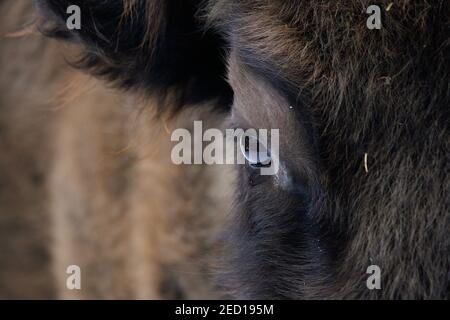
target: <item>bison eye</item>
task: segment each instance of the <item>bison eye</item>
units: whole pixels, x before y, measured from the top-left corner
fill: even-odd
[[[240,139],[240,148],[245,158],[252,167],[258,168],[263,167],[267,167],[271,165],[271,157],[270,152],[265,144],[255,136],[251,134],[245,133],[247,134],[242,135]]]

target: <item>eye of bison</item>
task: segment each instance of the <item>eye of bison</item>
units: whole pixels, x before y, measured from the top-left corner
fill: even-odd
[[[245,158],[251,166],[255,168],[268,167],[270,166],[272,161],[270,153],[266,145],[255,136],[250,134],[243,134],[240,139],[240,148]]]

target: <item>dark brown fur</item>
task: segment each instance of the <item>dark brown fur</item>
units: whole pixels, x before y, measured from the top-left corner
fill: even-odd
[[[176,127],[191,127],[194,119],[205,119],[205,125],[220,126],[221,117],[212,112],[216,104],[215,100],[193,105],[175,118],[161,120],[151,111],[159,108],[159,96],[144,99],[133,94],[120,94],[87,76],[71,69],[64,59],[72,61],[78,56],[77,46],[63,46],[36,33],[17,37],[17,30],[34,20],[31,2],[5,1],[0,8],[10,19],[2,20],[2,30],[11,35],[2,39],[0,44],[1,78],[1,146],[4,151],[0,157],[1,182],[0,211],[1,244],[0,257],[0,298],[124,298],[128,299],[195,298],[211,299],[221,296],[211,280],[214,268],[212,257],[218,252],[217,233],[228,207],[230,193],[216,191],[219,185],[227,185],[228,175],[217,168],[195,167],[177,167],[169,162],[171,146],[169,130]],[[71,291],[66,288],[66,267],[73,264],[80,265],[82,272],[82,291]],[[165,101],[176,100],[177,94],[169,94]]]
[[[368,30],[366,25],[368,1],[235,1],[231,0],[191,1],[109,1],[100,5],[94,0],[63,1],[39,0],[41,30],[47,35],[70,40],[83,50],[76,65],[126,90],[121,96],[140,94],[159,114],[159,118],[141,116],[136,132],[126,130],[128,120],[117,107],[91,110],[89,101],[98,100],[95,92],[76,102],[81,110],[66,110],[58,121],[49,187],[56,240],[54,256],[61,297],[65,295],[62,268],[76,257],[91,276],[81,297],[161,297],[161,283],[169,284],[170,296],[193,297],[200,284],[206,284],[200,296],[216,295],[217,287],[209,285],[211,269],[195,265],[192,270],[206,273],[187,285],[182,273],[189,269],[186,262],[199,256],[217,261],[222,256],[218,284],[237,298],[381,298],[386,299],[449,298],[450,269],[449,136],[449,5],[447,1],[398,1],[382,13],[382,30]],[[280,128],[280,173],[265,178],[248,166],[237,168],[235,208],[225,231],[226,245],[222,251],[215,235],[222,219],[208,219],[207,211],[222,216],[226,209],[216,191],[204,196],[210,185],[217,185],[220,168],[213,172],[193,168],[175,169],[170,165],[168,136],[164,134],[165,114],[178,114],[169,127],[186,126],[195,119],[210,119],[212,127],[228,121],[227,109],[233,125],[245,128]],[[81,5],[84,14],[82,31],[68,32],[64,26],[65,9],[69,2]],[[382,290],[368,290],[366,268],[375,263],[382,271]],[[126,147],[127,137],[137,137],[138,150],[116,158],[106,155]],[[169,235],[175,222],[188,239],[204,227],[204,236],[185,242],[183,237],[172,242]],[[135,160],[155,148],[161,152],[158,157],[140,162]],[[102,90],[100,99],[111,99],[112,92]],[[157,136],[146,150],[145,144],[149,135]],[[364,154],[368,159],[368,172],[364,171]],[[151,177],[156,180],[161,188],[149,183]],[[389,3],[377,2],[384,10]],[[74,221],[83,228],[71,228]],[[208,238],[206,249],[199,246]],[[183,269],[175,272],[166,265]],[[227,66],[228,84],[224,81]],[[205,204],[205,210],[194,209]]]
[[[282,128],[280,153],[288,169],[301,180],[308,190],[309,207],[293,216],[298,204],[274,211],[265,209],[271,202],[293,200],[270,181],[259,189],[246,187],[249,198],[240,200],[240,216],[247,215],[236,235],[241,245],[232,244],[239,251],[233,273],[242,274],[233,285],[238,295],[246,297],[397,298],[447,298],[449,293],[450,241],[448,236],[449,222],[448,174],[449,130],[449,44],[448,3],[444,1],[416,3],[409,1],[396,2],[392,11],[383,13],[383,28],[379,31],[369,31],[365,25],[365,10],[370,3],[339,1],[320,3],[313,1],[268,2],[220,1],[212,7],[212,16],[219,29],[227,32],[232,50],[230,68],[231,83],[236,96],[233,114],[241,122],[243,112],[248,112],[247,122],[249,126]],[[383,290],[370,292],[365,285],[365,269],[372,264],[380,265],[383,277]],[[251,79],[258,79],[260,88],[266,85],[275,89],[282,96],[271,95],[262,101],[263,91],[251,98]],[[363,165],[364,152],[368,154],[370,169],[366,174]],[[251,236],[244,236],[255,223],[265,229],[252,229]],[[304,129],[290,125],[296,117]],[[273,195],[266,205],[261,203],[268,193]],[[260,264],[243,263],[257,258]],[[289,243],[280,244],[291,237],[296,237]],[[296,146],[299,141],[307,147]],[[262,281],[270,277],[274,282]]]

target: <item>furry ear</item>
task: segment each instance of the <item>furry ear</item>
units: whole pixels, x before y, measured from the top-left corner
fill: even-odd
[[[75,40],[81,43],[85,49],[84,54],[75,65],[86,69],[93,74],[104,78],[126,89],[141,89],[158,94],[162,97],[166,96],[169,90],[177,99],[176,106],[197,103],[207,99],[220,99],[220,104],[227,107],[231,100],[231,90],[225,80],[226,67],[224,61],[224,42],[217,34],[204,30],[197,14],[201,1],[189,0],[108,0],[104,1],[94,0],[35,0],[40,14],[53,28],[44,29],[44,33],[50,36]],[[66,29],[67,9],[71,5],[78,5],[81,10],[81,29],[71,31]]]

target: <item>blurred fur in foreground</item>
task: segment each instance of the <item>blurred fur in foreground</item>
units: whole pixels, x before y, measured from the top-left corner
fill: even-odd
[[[222,174],[213,168],[173,166],[170,161],[171,146],[169,128],[191,127],[194,119],[205,119],[205,124],[216,127],[221,125],[209,111],[214,105],[195,106],[177,118],[157,121],[150,105],[154,102],[119,93],[69,67],[64,59],[76,54],[76,48],[63,46],[36,33],[17,37],[2,38],[0,44],[0,147],[0,298],[179,298],[219,298],[211,279],[215,271],[209,255],[219,252],[216,233],[230,202],[226,189],[216,189],[227,185],[228,176],[216,181]],[[14,32],[33,19],[33,8],[29,1],[0,1],[2,33]],[[66,267],[72,264],[80,265],[82,272],[82,291],[66,290]]]
[[[23,238],[19,232],[2,234],[8,244],[2,264],[32,279],[38,279],[24,269],[14,267],[14,254],[25,250],[10,242],[27,240],[39,246],[38,250],[21,243],[33,253],[41,252],[40,259],[31,258],[53,282],[53,295],[60,297],[74,297],[64,286],[66,265],[79,264],[84,272],[84,288],[77,297],[154,297],[217,297],[221,291],[238,298],[281,299],[333,298],[386,299],[448,298],[450,270],[449,135],[449,1],[380,1],[383,29],[367,30],[365,11],[371,1],[281,1],[105,0],[35,0],[39,12],[38,27],[43,34],[60,40],[61,47],[71,44],[66,54],[73,65],[115,87],[114,91],[63,67],[49,43],[39,38],[23,38],[24,47],[39,46],[39,54],[18,47],[14,39],[2,43],[2,64],[6,64],[2,88],[5,93],[4,142],[12,151],[3,155],[6,180],[4,198],[4,229],[12,230],[10,221],[20,222]],[[202,119],[210,126],[222,127],[229,121],[237,128],[280,128],[280,169],[277,175],[262,177],[250,165],[235,167],[236,180],[222,167],[174,167],[169,160],[169,129],[190,126],[193,120]],[[83,11],[82,30],[69,32],[65,27],[66,7],[77,3]],[[374,263],[382,269],[382,290],[368,290],[366,268]],[[235,204],[224,229],[223,219],[230,201],[225,191],[233,190]],[[24,4],[0,2],[14,11]],[[37,63],[30,56],[46,53]],[[226,235],[225,241],[217,242],[218,234]],[[1,279],[15,279],[6,272]],[[10,63],[13,56],[24,62]],[[368,167],[364,168],[363,157],[368,158]],[[9,288],[27,288],[7,283]]]

